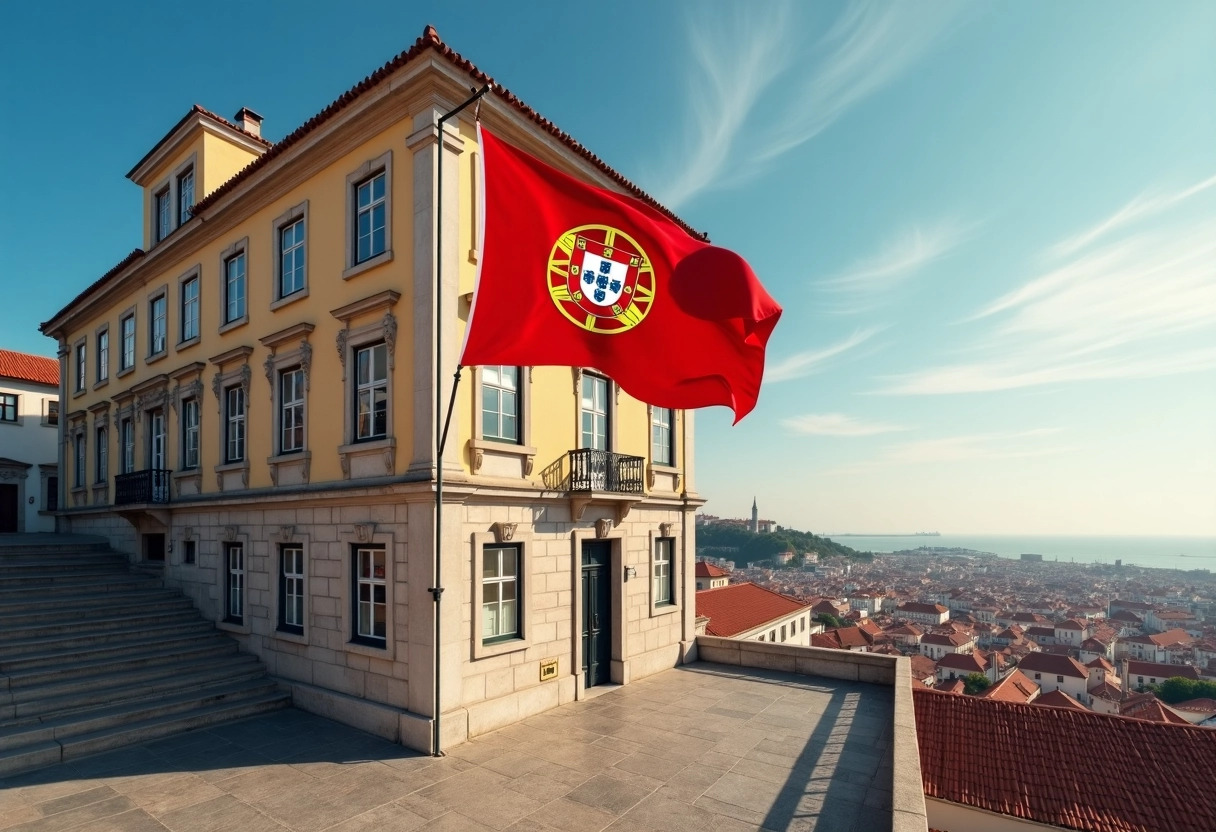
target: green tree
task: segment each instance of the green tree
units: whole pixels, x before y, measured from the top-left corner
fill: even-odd
[[[974,695],[979,693],[986,689],[990,686],[991,682],[985,674],[978,672],[974,672],[965,677],[964,682],[964,692],[969,695]]]
[[[1163,701],[1170,704],[1174,704],[1196,698],[1216,698],[1216,682],[1196,680],[1180,677],[1172,677],[1159,684],[1143,686],[1145,690],[1151,691]]]
[[[820,623],[824,624],[825,628],[829,628],[833,629],[840,628],[842,624],[841,620],[836,616],[829,613],[820,613],[816,615],[814,620]]]

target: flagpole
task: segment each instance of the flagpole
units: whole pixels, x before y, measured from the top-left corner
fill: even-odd
[[[441,585],[443,488],[444,480],[443,452],[447,433],[446,420],[441,418],[443,399],[441,385],[443,309],[442,260],[444,127],[446,122],[482,98],[494,86],[488,82],[461,104],[438,118],[438,146],[437,169],[435,283],[435,360],[434,373],[435,395],[435,426],[436,474],[433,585],[427,589],[433,596],[434,632],[434,673],[432,749],[435,757],[443,756],[440,744],[441,682],[441,597],[445,588]],[[461,372],[458,365],[452,392],[453,403]],[[450,420],[452,403],[446,418]]]

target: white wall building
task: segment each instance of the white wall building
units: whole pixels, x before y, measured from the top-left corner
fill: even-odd
[[[57,498],[58,442],[60,417],[59,388],[60,364],[55,359],[0,349],[0,533],[23,532],[54,532],[55,526],[53,511],[58,507]],[[72,444],[65,450],[70,453],[86,451]]]

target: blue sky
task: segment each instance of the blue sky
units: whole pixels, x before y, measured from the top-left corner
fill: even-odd
[[[1216,3],[627,3],[604,4],[218,3],[25,4],[4,9],[0,45],[0,329],[3,346],[52,354],[36,325],[140,243],[140,192],[122,176],[195,101],[226,116],[247,105],[263,114],[268,138],[280,138],[413,40],[429,21],[452,46],[715,240],[742,253],[787,311],[770,344],[768,376],[758,409],[735,428],[725,408],[698,412],[697,484],[714,515],[744,516],[755,494],[766,518],[813,531],[1003,533],[1216,534]],[[590,30],[603,49],[583,53]]]

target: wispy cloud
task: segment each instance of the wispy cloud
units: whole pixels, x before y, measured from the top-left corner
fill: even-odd
[[[754,177],[776,158],[816,136],[856,104],[894,81],[928,51],[956,21],[964,6],[942,2],[927,5],[865,2],[858,0],[849,5],[820,40],[806,42],[806,26],[793,23],[801,7],[792,3],[748,4],[738,17],[702,14],[690,26],[691,61],[688,98],[692,108],[689,132],[671,157],[680,160],[655,190],[666,204],[677,208],[708,188],[735,185]],[[765,109],[762,128],[753,116],[763,102]]]
[[[919,440],[888,446],[872,459],[847,464],[831,469],[829,473],[858,473],[903,466],[920,466],[961,462],[991,461],[1051,456],[1070,451],[1072,447],[1046,439],[1061,433],[1060,428],[1036,428],[1031,430],[960,435]]]
[[[826,414],[809,414],[783,419],[782,424],[793,433],[805,435],[843,437],[864,437],[906,430],[907,428],[897,425],[878,422],[866,422],[844,414],[830,413]]]
[[[1082,381],[1159,377],[1208,370],[1216,367],[1216,348],[1211,337],[1216,328],[1216,198],[1181,217],[1169,216],[1166,223],[1146,223],[1150,217],[1178,208],[1185,200],[1208,191],[1216,197],[1215,178],[1153,201],[1153,209],[1120,209],[1118,222],[1109,221],[1063,247],[1055,245],[1049,254],[1072,251],[1062,262],[991,302],[965,321],[980,330],[967,349],[968,359],[892,378],[880,392],[898,394],[940,394],[994,391]],[[1122,225],[1122,233],[1104,240]]]
[[[806,376],[819,371],[829,361],[863,344],[881,330],[878,326],[856,331],[846,338],[834,344],[822,348],[800,352],[786,357],[765,368],[765,380],[770,383],[786,381]]]

